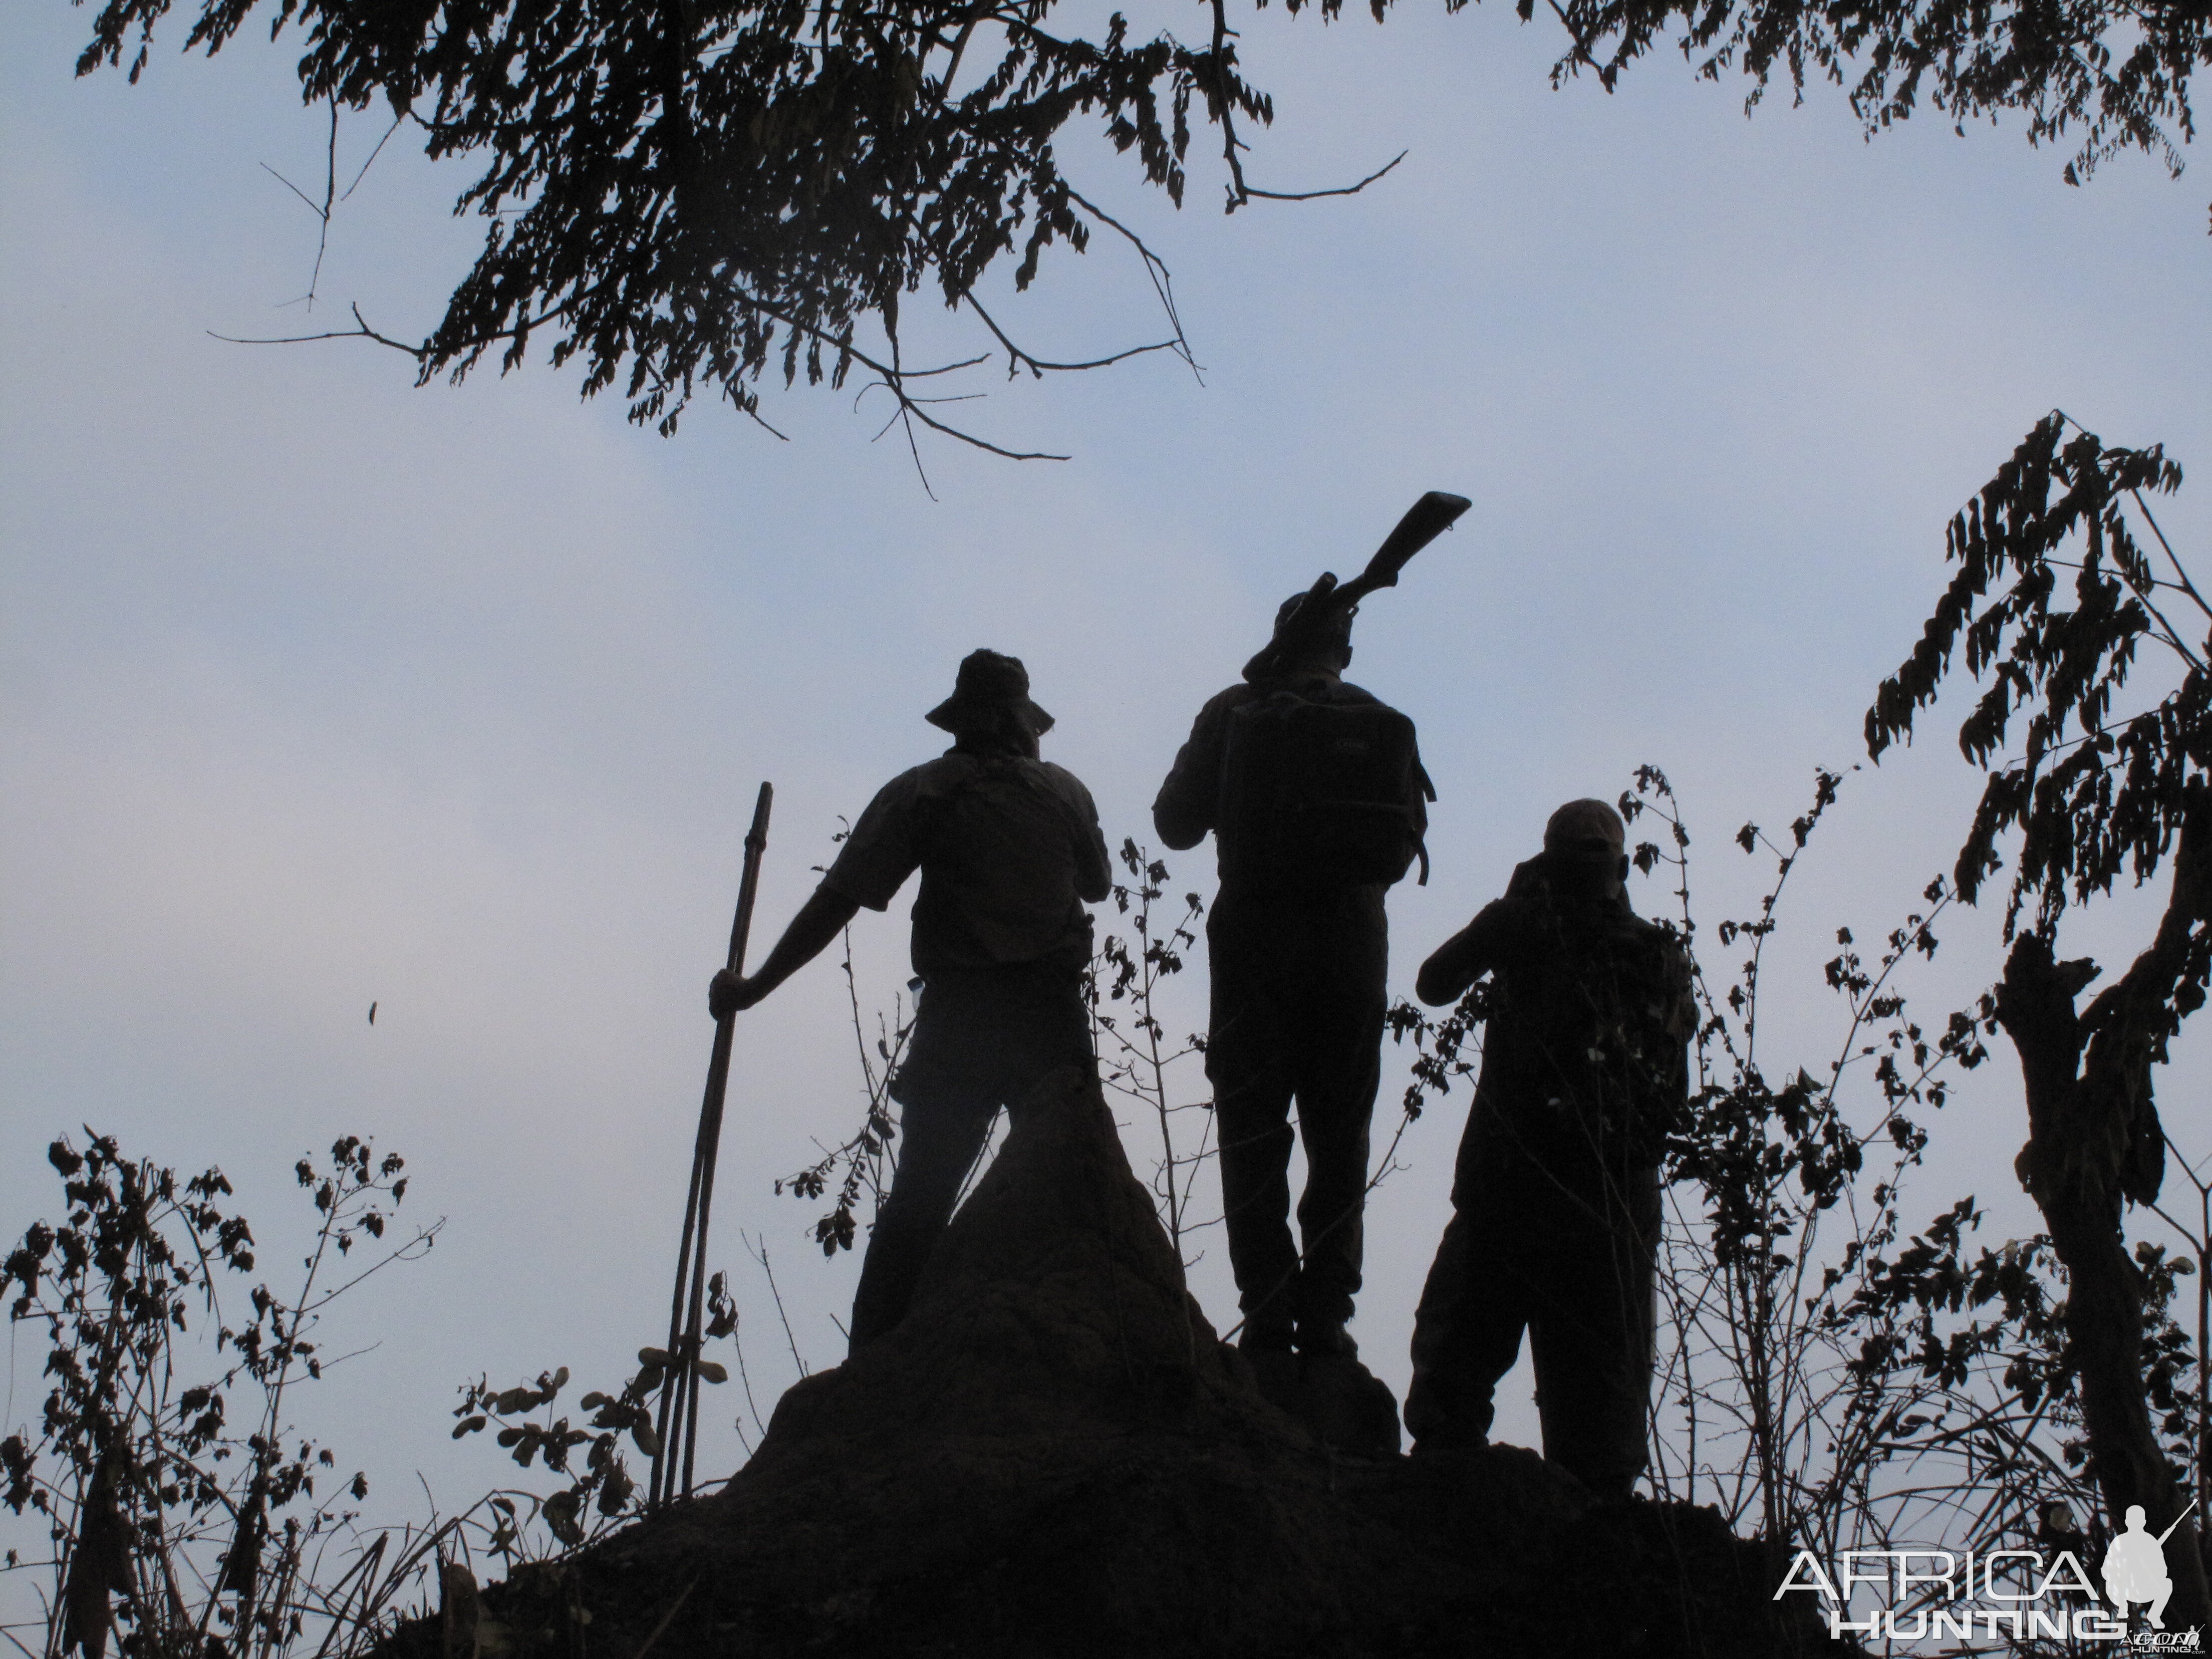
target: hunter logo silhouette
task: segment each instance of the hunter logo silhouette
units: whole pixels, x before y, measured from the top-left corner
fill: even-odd
[[[2125,1513],[2126,1530],[2115,1538],[2106,1554],[2102,1571],[2107,1594],[2124,1618],[2135,1602],[2149,1602],[2148,1622],[2154,1630],[2164,1630],[2162,1613],[2173,1590],[2162,1553],[2165,1540],[2179,1523],[2179,1516],[2163,1534],[2154,1536],[2148,1534],[2145,1511],[2141,1505],[2130,1505]]]

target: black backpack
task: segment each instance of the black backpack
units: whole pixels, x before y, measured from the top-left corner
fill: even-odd
[[[1224,876],[1276,891],[1395,884],[1419,855],[1426,880],[1426,857],[1415,805],[1417,793],[1434,797],[1419,763],[1413,722],[1380,702],[1318,702],[1279,690],[1237,707],[1230,714],[1216,828]]]

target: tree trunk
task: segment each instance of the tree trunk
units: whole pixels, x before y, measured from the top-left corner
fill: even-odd
[[[2122,1199],[2154,1197],[2163,1145],[2150,1098],[2150,1061],[2179,1020],[2172,1003],[2192,929],[2196,883],[2179,878],[2156,941],[2124,978],[2077,1015],[2074,1000],[2098,972],[2093,962],[2056,962],[2045,939],[2031,935],[2014,946],[1997,994],[1997,1012],[2022,1061],[2031,1135],[2014,1167],[2040,1209],[2070,1282],[2065,1326],[2094,1471],[2117,1531],[2129,1506],[2140,1504],[2155,1535],[2191,1507],[2158,1441],[2142,1387],[2143,1283],[2124,1239]],[[2175,1590],[2166,1616],[2170,1628],[2212,1623],[2212,1603],[2194,1521],[2183,1521],[2164,1552]]]

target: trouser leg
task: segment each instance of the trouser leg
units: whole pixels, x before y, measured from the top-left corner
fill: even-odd
[[[1292,1083],[1285,1047],[1285,1021],[1274,982],[1281,953],[1273,906],[1224,892],[1209,919],[1211,1018],[1206,1068],[1212,1085],[1227,1244],[1249,1340],[1287,1343],[1299,1259],[1290,1232],[1287,1172],[1292,1141],[1289,1119]]]
[[[1292,1322],[1323,1329],[1341,1328],[1361,1282],[1362,1229],[1370,1123],[1379,1073],[1388,945],[1380,888],[1285,896],[1224,892],[1209,920],[1213,996],[1207,1071],[1214,1084],[1230,1253],[1247,1320],[1283,1334]],[[1308,1159],[1307,1185],[1297,1210],[1304,1259],[1289,1228],[1290,1107],[1295,1095]]]
[[[1018,1108],[1046,1075],[1064,1066],[1092,1064],[1088,1019],[1073,974],[939,975],[924,988],[910,1044],[891,1090],[902,1109],[897,1168],[871,1232],[854,1304],[850,1341],[856,1349],[902,1320],[1001,1104]]]
[[[1378,976],[1372,995],[1363,983],[1333,985],[1338,1000],[1310,1011],[1297,1090],[1298,1126],[1307,1160],[1307,1182],[1297,1210],[1304,1255],[1295,1310],[1299,1326],[1323,1333],[1339,1328],[1351,1317],[1362,1280],[1364,1224],[1372,1113],[1379,1081],[1382,1008]]]
[[[1300,1327],[1326,1346],[1351,1316],[1361,1283],[1370,1125],[1380,1074],[1380,1049],[1385,1015],[1388,937],[1380,889],[1346,889],[1329,894],[1300,912],[1291,943],[1285,994],[1293,1011],[1290,1024],[1300,1132],[1307,1159],[1306,1185],[1297,1210],[1304,1256],[1297,1312]]]
[[[1617,1188],[1591,1200],[1577,1218],[1561,1221],[1544,1289],[1531,1313],[1531,1340],[1546,1455],[1601,1494],[1626,1495],[1648,1462],[1649,1401],[1656,1325],[1655,1264],[1659,1205],[1656,1172],[1638,1170]]]
[[[902,1146],[890,1191],[878,1207],[865,1255],[852,1313],[850,1343],[854,1351],[892,1328],[903,1317],[936,1243],[950,1218],[967,1176],[984,1145],[999,1106],[995,1097],[929,1097],[905,1102],[901,1125]]]
[[[1494,1415],[1494,1388],[1516,1363],[1528,1318],[1529,1287],[1523,1264],[1523,1240],[1516,1237],[1506,1211],[1512,1196],[1463,1179],[1455,1186],[1454,1212],[1431,1268],[1417,1311],[1412,1348],[1413,1375],[1403,1412],[1407,1431],[1417,1441],[1436,1447],[1479,1443],[1486,1438]]]
[[[1287,1173],[1293,1134],[1288,1122],[1291,1093],[1287,1077],[1277,1059],[1244,1052],[1218,1060],[1209,1051],[1209,1068],[1215,1091],[1219,1166],[1229,1251],[1242,1309],[1250,1328],[1287,1327],[1291,1317],[1299,1258],[1290,1231]]]

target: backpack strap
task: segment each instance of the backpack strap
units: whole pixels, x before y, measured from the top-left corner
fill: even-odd
[[[1417,757],[1414,762],[1415,778],[1427,803],[1433,804],[1439,799],[1435,786],[1425,765]],[[1415,852],[1420,866],[1417,885],[1426,886],[1431,867],[1425,833],[1415,837]]]

